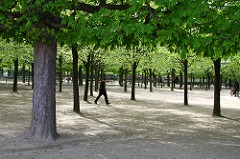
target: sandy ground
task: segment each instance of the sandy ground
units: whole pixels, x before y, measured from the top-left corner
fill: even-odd
[[[65,84],[63,87],[63,92],[57,92],[57,129],[60,137],[55,141],[40,141],[26,138],[25,135],[30,125],[31,113],[32,91],[30,86],[19,84],[18,93],[12,93],[12,85],[0,81],[0,158],[3,159],[240,159],[240,99],[230,96],[229,90],[223,89],[221,93],[221,104],[223,117],[212,117],[213,94],[213,90],[206,91],[201,89],[195,89],[189,92],[189,106],[183,106],[183,90],[176,89],[172,91],[168,88],[154,88],[154,92],[149,92],[149,89],[136,88],[136,101],[130,101],[130,86],[127,93],[123,93],[123,88],[119,87],[116,83],[108,83],[107,88],[110,102],[109,106],[105,105],[103,97],[99,100],[99,104],[92,104],[98,92],[94,92],[94,97],[89,97],[89,103],[81,101],[81,108],[82,116],[72,112],[73,103],[72,84]],[[83,88],[81,87],[79,92],[83,93]]]

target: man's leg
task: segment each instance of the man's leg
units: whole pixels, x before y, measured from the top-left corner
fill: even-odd
[[[97,104],[97,102],[101,96],[102,95],[101,91],[95,100],[94,103]]]
[[[108,100],[108,97],[106,92],[104,93],[103,94],[105,98],[105,101],[107,105],[110,104]]]

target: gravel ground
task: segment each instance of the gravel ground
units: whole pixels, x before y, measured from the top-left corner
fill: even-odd
[[[30,87],[24,84],[18,84],[18,93],[12,93],[12,86],[10,83],[0,82],[0,158],[3,159],[72,159],[240,159],[240,99],[230,96],[230,91],[226,89],[222,89],[221,94],[221,105],[223,117],[212,117],[213,95],[213,89],[206,91],[204,89],[194,88],[193,91],[189,91],[189,106],[183,106],[183,90],[177,89],[173,91],[166,87],[160,88],[154,88],[154,92],[149,92],[150,89],[136,88],[136,101],[130,100],[130,86],[127,93],[123,93],[123,88],[112,82],[107,83],[108,96],[111,104],[106,106],[102,97],[97,105],[93,103],[98,92],[94,92],[94,97],[89,97],[89,102],[82,102],[83,87],[80,88],[81,97],[81,108],[82,116],[72,112],[73,103],[72,84],[64,84],[63,88],[63,92],[57,92],[57,130],[59,134],[59,138],[55,141],[41,141],[32,139],[28,139],[25,135],[30,125],[31,113],[32,91]]]

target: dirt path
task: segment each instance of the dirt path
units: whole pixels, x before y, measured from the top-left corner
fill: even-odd
[[[240,99],[229,96],[229,90],[222,90],[221,95],[221,103],[223,118],[217,118],[211,116],[213,101],[213,90],[208,91],[197,89],[189,92],[189,106],[183,106],[183,90],[175,89],[174,93],[167,88],[156,88],[153,93],[141,88],[136,88],[136,101],[130,101],[130,86],[127,94],[123,92],[123,88],[118,87],[115,83],[108,83],[107,88],[111,105],[107,106],[104,103],[104,99],[100,99],[98,104],[91,104],[81,101],[81,112],[84,114],[81,116],[72,112],[72,85],[64,84],[62,93],[57,92],[57,128],[60,135],[56,141],[38,141],[25,138],[25,134],[30,124],[31,112],[32,91],[29,86],[19,84],[19,88],[18,93],[12,93],[11,84],[0,83],[0,158],[5,159],[16,159],[20,158],[29,159],[33,158],[54,159],[151,159],[240,159]],[[94,101],[95,97],[88,97],[90,102]],[[83,87],[79,92],[83,93]],[[94,96],[98,93],[94,92]]]

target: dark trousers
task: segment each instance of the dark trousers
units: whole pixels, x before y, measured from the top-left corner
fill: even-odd
[[[103,95],[104,95],[106,104],[110,103],[108,101],[107,93],[105,92],[99,92],[99,94],[96,99],[95,102],[97,102],[99,98]]]

